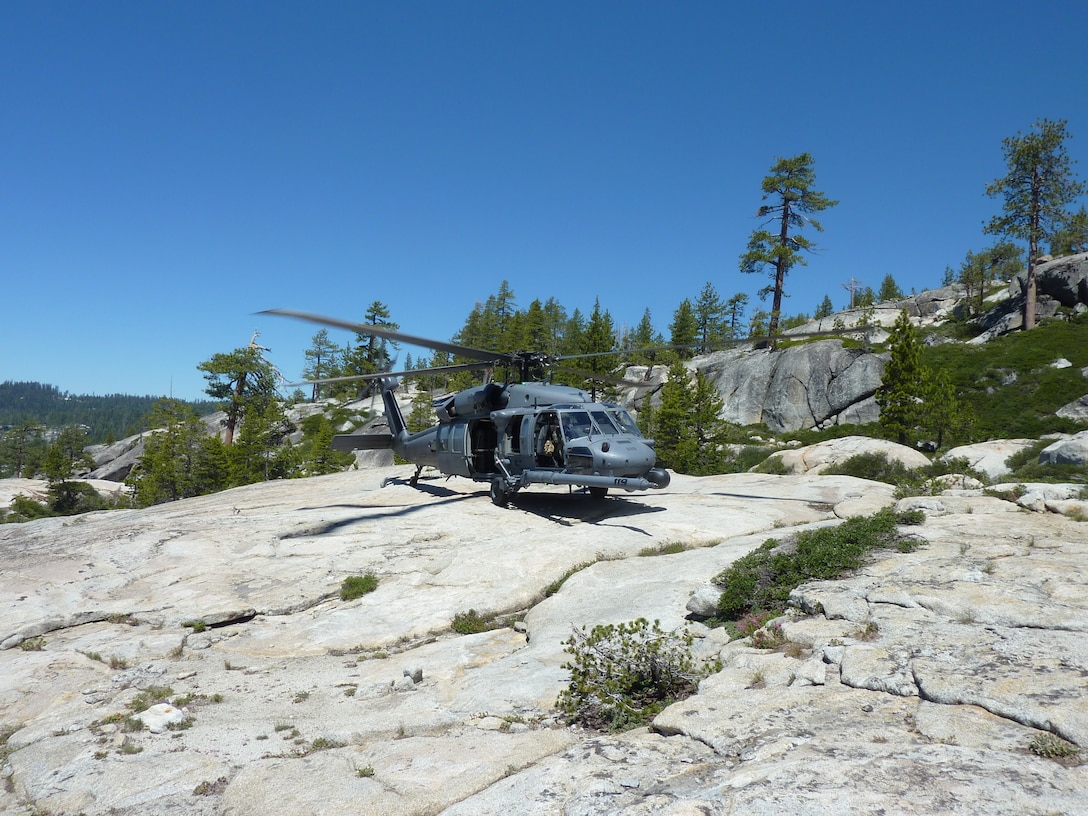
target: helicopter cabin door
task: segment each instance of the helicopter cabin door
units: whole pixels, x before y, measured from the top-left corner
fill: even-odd
[[[468,424],[470,448],[469,466],[473,475],[480,474],[491,474],[499,472],[496,462],[497,433],[494,422],[490,419],[471,420]]]

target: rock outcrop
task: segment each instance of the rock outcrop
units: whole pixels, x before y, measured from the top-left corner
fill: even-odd
[[[922,468],[930,464],[929,458],[924,454],[912,448],[885,440],[859,436],[848,436],[829,440],[802,447],[778,451],[768,456],[768,463],[778,463],[787,473],[798,474],[810,473],[818,474],[855,456],[867,455],[882,456],[891,462],[898,462],[909,470]]]
[[[723,418],[738,425],[765,424],[774,432],[823,427],[839,424],[874,422],[880,414],[874,396],[883,375],[884,356],[844,346],[841,340],[822,340],[777,350],[767,349],[734,349],[703,356],[691,363],[712,382],[724,398]]]
[[[305,813],[418,814],[824,814],[850,812],[990,814],[1081,813],[1088,770],[1075,759],[1049,758],[1088,744],[1086,555],[1084,525],[1055,513],[1024,513],[1015,503],[974,492],[912,500],[928,511],[912,552],[880,552],[866,568],[844,580],[806,585],[794,594],[798,612],[779,622],[793,646],[765,651],[686,619],[689,598],[723,568],[764,541],[892,504],[891,486],[847,477],[738,474],[696,479],[677,475],[663,492],[595,501],[559,488],[524,491],[506,511],[492,505],[480,485],[424,477],[416,489],[407,484],[411,466],[257,485],[138,511],[114,511],[0,527],[0,807],[6,813],[277,816]],[[703,682],[698,694],[665,710],[650,729],[602,735],[565,725],[553,706],[568,677],[563,643],[573,628],[641,617],[692,630],[698,655],[720,655],[726,667]],[[509,615],[517,624],[465,636],[450,630],[455,615]],[[338,597],[343,578],[368,572],[379,577],[376,591],[349,602]],[[688,545],[688,550],[649,557],[667,543]]]
[[[1036,317],[1040,320],[1055,316],[1062,307],[1078,312],[1088,309],[1088,252],[1077,255],[1062,257],[1039,264],[1036,268]],[[979,325],[984,331],[970,342],[974,344],[982,344],[996,337],[1022,327],[1022,312],[1027,282],[1025,273],[1010,280],[1007,298],[979,317]]]

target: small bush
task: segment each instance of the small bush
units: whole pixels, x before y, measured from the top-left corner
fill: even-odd
[[[371,592],[375,591],[378,585],[378,578],[374,573],[369,572],[362,576],[350,576],[344,579],[341,586],[340,593],[341,600],[348,601],[355,599]]]
[[[560,693],[556,705],[573,720],[589,727],[607,730],[624,730],[647,723],[665,707],[694,693],[701,679],[721,666],[698,663],[691,654],[692,635],[663,632],[656,620],[652,625],[643,617],[628,623],[599,625],[587,633],[585,627],[576,630],[565,643],[565,649],[574,659],[563,667],[572,672],[569,687]]]
[[[497,622],[494,615],[482,615],[471,608],[468,612],[458,613],[451,623],[452,630],[461,635],[474,634],[499,628],[503,625]]]
[[[1029,750],[1041,757],[1059,760],[1072,758],[1080,753],[1080,748],[1074,744],[1063,739],[1047,731],[1034,737],[1029,745]]]
[[[857,454],[827,468],[824,472],[829,475],[847,475],[874,481],[879,481],[895,485],[902,483],[912,477],[912,471],[899,461],[889,459],[885,452],[873,452]]]
[[[46,639],[42,636],[34,636],[36,637],[27,638],[20,642],[19,648],[24,651],[40,651],[44,650],[46,643]]]
[[[166,701],[173,694],[173,690],[169,687],[165,686],[150,686],[137,695],[127,706],[134,712],[138,713],[143,711],[158,703]]]

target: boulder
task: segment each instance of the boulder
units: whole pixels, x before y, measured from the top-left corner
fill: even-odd
[[[1088,462],[1088,431],[1084,431],[1059,440],[1046,447],[1039,453],[1039,464],[1057,464],[1085,466]]]
[[[1069,419],[1082,423],[1088,423],[1088,394],[1074,401],[1065,405],[1056,411],[1056,416]]]
[[[850,436],[830,440],[795,449],[775,452],[768,457],[768,461],[778,461],[789,473],[798,474],[808,473],[817,474],[854,456],[866,454],[883,454],[891,461],[897,461],[910,470],[924,467],[931,462],[923,453],[909,447],[888,441],[858,436]]]
[[[971,469],[986,476],[993,481],[1011,472],[1007,465],[1008,458],[1035,444],[1034,440],[1024,439],[1013,439],[1009,440],[997,440],[954,447],[939,457],[946,461],[965,459]]]

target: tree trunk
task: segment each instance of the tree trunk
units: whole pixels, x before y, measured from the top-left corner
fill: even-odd
[[[770,319],[768,327],[768,336],[772,337],[777,334],[784,289],[784,281],[787,269],[785,253],[787,249],[789,216],[789,199],[784,199],[780,228],[780,253],[776,262],[775,281]]]
[[[1024,295],[1022,330],[1030,330],[1035,327],[1036,317],[1036,274],[1035,270],[1038,254],[1038,243],[1040,224],[1041,194],[1041,183],[1038,166],[1032,168],[1031,197],[1028,231],[1029,244],[1028,253],[1028,269]]]

